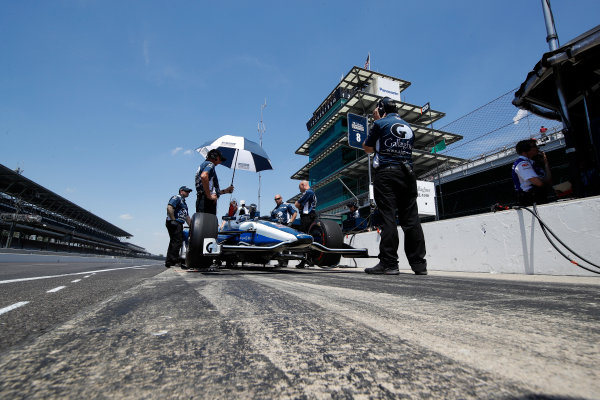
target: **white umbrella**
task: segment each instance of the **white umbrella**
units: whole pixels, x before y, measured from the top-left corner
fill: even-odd
[[[207,142],[195,150],[201,154],[205,158],[210,150],[217,149],[221,152],[226,159],[221,165],[234,169],[233,176],[235,176],[235,170],[237,169],[255,172],[259,172],[265,170],[273,169],[267,154],[258,143],[249,140],[243,137],[230,135],[224,135],[213,141]]]

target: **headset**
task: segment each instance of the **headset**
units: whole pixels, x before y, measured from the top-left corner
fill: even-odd
[[[377,106],[378,112],[380,117],[382,117],[387,113],[393,113],[397,112],[395,104],[393,103],[391,98],[387,97],[382,98],[384,99],[379,100]]]

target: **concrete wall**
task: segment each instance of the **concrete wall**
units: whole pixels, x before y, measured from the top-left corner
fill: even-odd
[[[535,217],[525,210],[510,210],[427,223],[422,225],[426,239],[428,270],[527,274],[600,276],[577,267],[564,258],[553,248],[544,235]],[[600,265],[600,196],[581,200],[573,200],[549,204],[537,207],[540,217],[546,224],[562,241],[579,254],[593,263]],[[379,237],[378,232],[368,232],[346,238],[346,242],[356,247],[367,247],[371,255],[378,255]],[[343,259],[342,264],[361,267],[374,266],[378,259],[359,259],[353,260]],[[403,251],[403,233],[399,228],[401,246],[399,251],[400,269],[410,269]],[[559,246],[563,252],[582,265],[588,266],[563,248]]]

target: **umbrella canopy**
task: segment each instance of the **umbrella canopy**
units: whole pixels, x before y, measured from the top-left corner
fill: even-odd
[[[205,158],[210,150],[217,149],[221,151],[226,160],[221,164],[229,168],[255,172],[273,169],[267,154],[258,143],[249,140],[241,136],[224,135],[213,141],[207,142],[195,150],[201,154]]]

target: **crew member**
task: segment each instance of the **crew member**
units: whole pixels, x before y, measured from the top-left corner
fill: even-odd
[[[358,219],[360,216],[359,211],[356,202],[351,202],[347,204],[347,206],[349,210],[346,214],[346,219],[343,224],[344,230],[347,231],[354,229],[356,226],[357,217]]]
[[[280,224],[285,225],[291,226],[296,218],[297,216],[297,210],[292,205],[288,203],[284,203],[280,194],[276,194],[274,198],[276,203],[276,207],[271,211],[271,220]]]
[[[216,166],[227,160],[218,149],[213,149],[208,152],[206,159],[199,167],[195,177],[195,182],[197,193],[196,212],[202,212],[216,215],[218,197],[222,194],[227,193],[232,193],[234,189],[233,184],[224,190],[220,190],[217,176],[215,170]]]
[[[302,194],[299,200],[295,201],[295,207],[299,210],[300,214],[301,222],[301,231],[307,233],[310,227],[316,218],[316,213],[317,199],[314,191],[310,187],[308,181],[304,180],[299,183],[299,189]]]
[[[527,139],[517,143],[515,149],[519,157],[513,164],[512,169],[512,178],[517,197],[517,201],[520,206],[529,206],[534,203],[539,204],[547,203],[547,194],[552,182],[549,164],[545,152],[540,152],[535,139]],[[543,166],[537,164],[532,160],[539,155],[542,160]]]
[[[165,264],[167,268],[181,263],[180,253],[184,238],[183,237],[183,224],[187,222],[189,227],[191,221],[188,212],[188,208],[185,200],[193,190],[183,185],[179,190],[179,194],[171,197],[168,203],[167,208],[166,227],[168,231],[170,239]]]
[[[248,214],[249,212],[248,208],[246,206],[245,200],[240,200],[239,208],[238,208],[236,216]]]
[[[231,199],[228,211],[226,215],[225,215],[219,228],[219,230],[222,230],[225,226],[229,220],[229,218],[234,217],[236,214],[238,208],[237,205],[237,201],[234,197],[234,199]]]
[[[376,153],[373,159],[374,177],[374,197],[382,219],[379,262],[375,267],[365,269],[365,273],[395,275],[399,274],[398,263],[398,254],[399,239],[396,221],[396,212],[404,234],[404,250],[410,266],[416,275],[427,275],[427,269],[425,240],[418,215],[416,178],[412,169],[412,151],[414,140],[414,134],[410,126],[398,116],[395,104],[386,96],[378,104],[373,113],[374,122],[366,139],[362,146],[366,153]]]

